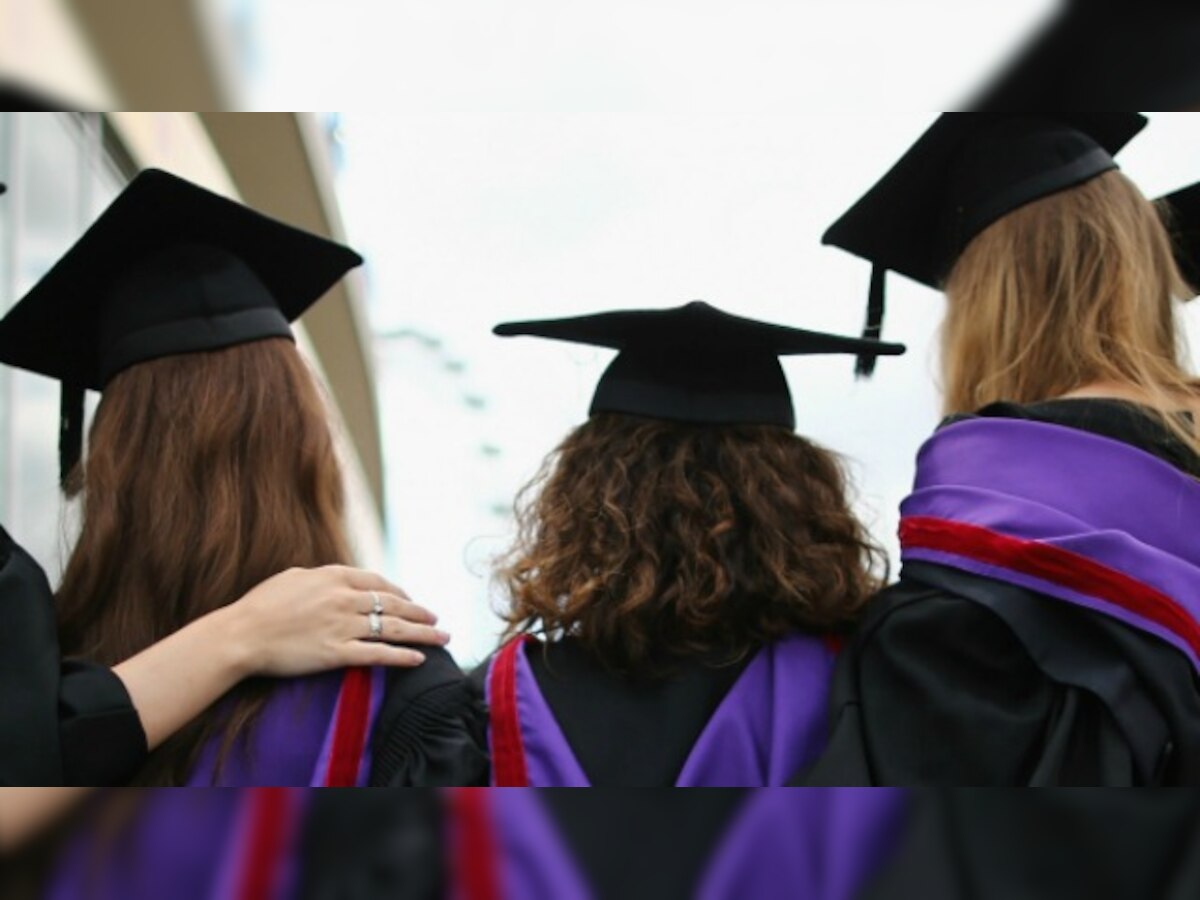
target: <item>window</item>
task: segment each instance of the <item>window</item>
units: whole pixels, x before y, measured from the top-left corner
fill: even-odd
[[[9,192],[0,199],[0,307],[6,312],[52,265],[118,193],[128,177],[129,163],[107,131],[103,117],[97,114],[0,112],[0,180],[9,185]],[[59,410],[59,384],[50,379],[0,366],[0,523],[47,568],[52,581],[59,576],[73,526],[69,510],[65,510],[58,487],[57,446]]]

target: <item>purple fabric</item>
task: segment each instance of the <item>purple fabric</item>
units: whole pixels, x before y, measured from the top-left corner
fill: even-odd
[[[827,732],[826,707],[835,657],[819,638],[796,634],[761,650],[719,705],[688,756],[675,785],[682,787],[757,787],[784,784],[822,752]],[[528,644],[517,657],[517,703],[530,787],[586,787],[589,782],[540,689],[526,656]]]
[[[826,711],[835,656],[821,640],[805,635],[793,635],[761,650],[720,704],[689,755],[676,784],[681,787],[757,787],[783,785],[823,751],[827,735]]]
[[[490,790],[490,808],[496,828],[502,883],[501,897],[523,900],[588,900],[592,895],[582,872],[541,802],[537,790],[494,788]]]
[[[241,867],[242,791],[179,791],[163,789],[144,793],[145,801],[135,809],[129,827],[110,847],[109,840],[96,825],[84,825],[58,867],[49,896],[55,900],[139,898],[225,898]],[[200,760],[188,781],[188,787],[222,786],[303,787],[320,780],[329,757],[321,754],[330,744],[334,713],[344,673],[333,673],[279,682],[248,734],[235,741],[218,770],[220,740],[213,740],[202,750]],[[383,670],[372,670],[371,724],[381,701]],[[360,760],[360,782],[369,770],[369,759]],[[100,869],[93,868],[97,858],[107,863]],[[295,874],[284,872],[285,883]]]
[[[250,790],[181,790],[164,788],[138,791],[138,802],[127,828],[110,836],[107,826],[93,822],[78,833],[58,865],[47,896],[51,900],[220,900],[233,896],[244,878],[249,844],[247,832],[254,807]],[[297,884],[298,854],[288,851],[280,861],[277,897],[293,896]],[[284,837],[285,844],[293,844],[306,797],[300,791],[292,792],[291,834]]]
[[[902,517],[930,517],[979,526],[1003,535],[1050,545],[1100,563],[1167,595],[1195,621],[1200,622],[1200,542],[1194,537],[1200,525],[1200,483],[1153,456],[1124,443],[1062,426],[1021,420],[972,419],[943,428],[920,451],[914,492],[901,503]],[[1200,668],[1200,658],[1184,639],[1141,615],[1075,589],[947,551],[904,546],[901,559],[938,563],[1015,584],[1104,613],[1173,643]]]
[[[48,900],[157,900],[168,897],[174,900],[206,900],[229,895],[223,892],[229,876],[223,861],[228,856],[230,835],[236,836],[241,809],[242,791],[196,791],[163,789],[145,793],[129,828],[111,837],[98,824],[80,830],[56,865],[54,877],[47,893]]]
[[[775,788],[752,791],[722,834],[701,876],[696,894],[699,900],[792,900],[852,900],[886,861],[900,834],[908,799],[903,790],[880,788]],[[538,791],[518,789],[492,789],[489,799],[500,859],[503,897],[525,900],[587,900],[593,894],[580,867],[542,803]]]
[[[757,791],[750,797],[714,854],[697,893],[698,900],[791,900],[852,900],[887,859],[899,835],[906,807],[906,796],[902,790],[883,788],[779,788]]]
[[[203,751],[199,762],[189,778],[188,786],[276,786],[299,787],[320,784],[327,765],[335,711],[344,672],[336,671],[320,675],[281,681],[246,737],[235,741],[218,768],[220,744],[213,740]],[[372,670],[372,724],[382,696],[383,670]],[[360,783],[369,771],[369,761],[364,760],[359,769]],[[369,739],[363,754],[369,753]]]

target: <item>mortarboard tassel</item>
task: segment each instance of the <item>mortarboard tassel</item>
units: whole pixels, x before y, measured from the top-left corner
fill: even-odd
[[[59,440],[60,485],[65,492],[68,488],[69,477],[82,457],[85,403],[85,389],[74,384],[64,383],[61,389],[60,433]]]
[[[872,269],[866,322],[863,331],[863,338],[875,340],[880,339],[885,309],[885,298],[884,285],[886,269],[876,264]],[[873,374],[878,354],[868,352],[857,355],[855,373],[857,378],[869,378]]]

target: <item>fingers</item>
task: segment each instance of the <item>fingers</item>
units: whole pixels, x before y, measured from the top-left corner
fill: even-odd
[[[425,662],[425,654],[410,648],[393,646],[389,644],[369,641],[354,641],[346,646],[348,657],[346,662],[348,666],[361,667],[382,666],[408,668],[414,668]]]
[[[426,625],[435,625],[438,617],[431,611],[417,604],[407,597],[379,591],[370,591],[355,594],[355,609],[365,615],[373,611],[375,597],[378,597],[383,608],[383,615],[390,616]]]
[[[401,618],[384,615],[382,619],[382,633],[379,640],[394,644],[403,643],[436,646],[444,646],[450,642],[450,634],[427,625],[416,624]],[[363,616],[363,639],[370,639],[368,618]]]
[[[407,594],[403,589],[374,572],[345,566],[333,566],[327,567],[352,588],[365,592],[374,591],[385,593],[407,598]]]

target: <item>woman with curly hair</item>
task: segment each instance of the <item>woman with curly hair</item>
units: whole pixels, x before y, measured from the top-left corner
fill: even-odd
[[[589,420],[568,435],[518,501],[519,537],[497,574],[509,590],[508,640],[471,679],[479,705],[456,737],[448,726],[421,730],[422,721],[448,721],[436,693],[463,694],[450,677],[434,688],[434,664],[397,679],[380,725],[394,738],[376,752],[376,781],[395,784],[483,782],[497,785],[758,786],[782,784],[806,766],[823,747],[825,702],[837,646],[877,585],[879,553],[850,509],[842,466],[836,456],[795,433],[792,400],[778,356],[786,354],[903,352],[898,346],[831,336],[742,319],[697,302],[677,309],[623,312],[498,326],[498,335],[528,335],[615,348],[620,351],[599,382]]]

